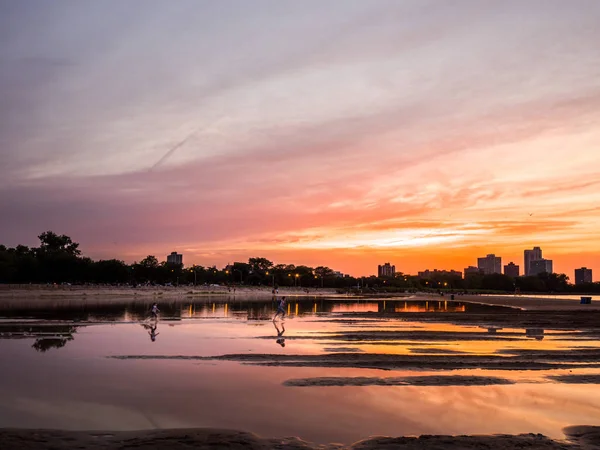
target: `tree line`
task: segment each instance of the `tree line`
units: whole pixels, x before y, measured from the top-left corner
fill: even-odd
[[[546,292],[566,293],[571,292],[600,293],[600,283],[573,286],[565,274],[544,273],[537,276],[511,278],[502,274],[474,274],[463,279],[459,276],[441,272],[428,279],[397,273],[395,277],[359,277],[341,276],[328,267],[320,266],[314,268],[302,265],[278,264],[261,257],[250,258],[247,263],[237,262],[220,269],[215,266],[204,266],[196,265],[188,267],[159,260],[151,254],[140,261],[129,264],[117,259],[95,260],[81,255],[78,244],[68,236],[48,231],[39,235],[40,246],[31,248],[20,244],[12,249],[0,244],[0,283],[18,284],[22,283],[121,284],[135,285],[150,284],[196,285],[209,284],[247,285],[280,287],[358,289],[365,291],[389,292],[403,290],[433,290],[457,292],[463,291]]]

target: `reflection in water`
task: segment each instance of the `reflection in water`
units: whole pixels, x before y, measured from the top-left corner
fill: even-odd
[[[149,324],[144,323],[142,325],[147,331],[149,335],[152,342],[156,342],[156,336],[161,333],[157,333],[157,321],[154,321]]]
[[[277,332],[277,336],[276,343],[280,345],[282,346],[280,347],[285,347],[285,338],[282,336],[285,332],[285,327],[283,322],[281,322],[281,329],[278,327],[277,322],[273,321],[273,323]]]
[[[31,347],[40,352],[45,352],[53,348],[61,348],[65,346],[68,341],[73,339],[73,336],[68,338],[45,338],[37,339]]]
[[[600,393],[588,387],[548,383],[548,375],[594,375],[600,366],[580,367],[572,362],[596,364],[600,348],[595,335],[588,335],[585,344],[594,348],[573,350],[582,343],[580,333],[538,329],[534,321],[515,329],[507,320],[494,327],[496,310],[519,318],[520,311],[451,301],[357,300],[294,299],[285,306],[291,317],[285,324],[271,321],[276,302],[204,298],[159,303],[160,321],[147,319],[153,302],[139,303],[68,305],[51,310],[48,305],[10,310],[0,308],[0,361],[10,361],[0,372],[3,400],[0,406],[0,427],[99,429],[141,429],[150,425],[161,428],[211,425],[252,431],[263,435],[297,435],[309,440],[350,442],[375,434],[544,432],[559,433],[563,424],[600,421]],[[415,386],[395,387],[373,386],[292,388],[282,384],[287,380],[300,377],[315,380],[337,377],[350,379],[406,377],[409,367],[426,376],[451,375],[504,378],[518,384],[510,386]],[[474,313],[478,323],[455,324],[465,320],[464,311]],[[77,342],[66,346],[67,351],[41,353],[64,347],[77,333]],[[434,321],[420,313],[439,310]],[[381,371],[395,366],[394,374]]]
[[[544,329],[536,328],[528,328],[530,329],[526,329],[526,336],[538,340],[543,340],[544,338]]]
[[[408,302],[406,301],[401,304],[397,304],[393,307],[395,312],[412,312],[410,313],[419,312],[466,312],[466,304],[460,303],[450,302],[450,306],[447,301],[437,301],[415,302]]]
[[[485,326],[481,327],[479,327],[487,330],[488,334],[497,334],[497,332],[502,330],[504,328],[492,326],[491,327]]]
[[[45,352],[53,348],[62,348],[70,341],[74,339],[73,335],[77,330],[77,326],[61,325],[45,325],[22,323],[4,323],[0,325],[0,339],[36,339],[32,346],[36,351]]]
[[[284,313],[290,317],[336,313],[379,313],[383,314],[439,312],[458,313],[484,313],[505,312],[510,309],[498,306],[492,306],[450,301],[360,300],[349,300],[301,299],[291,300],[287,298]],[[126,322],[147,320],[155,301],[102,304],[86,301],[85,303],[57,304],[49,308],[47,304],[40,308],[39,303],[28,306],[24,304],[14,307],[0,305],[0,317],[26,319],[40,319],[79,322],[96,322],[115,321]],[[193,318],[221,318],[230,317],[248,320],[265,320],[272,317],[277,308],[277,303],[270,300],[211,300],[161,302],[157,304],[161,317],[170,319]]]

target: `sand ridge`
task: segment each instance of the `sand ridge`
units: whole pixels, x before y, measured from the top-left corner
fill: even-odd
[[[417,437],[372,437],[347,446],[340,444],[313,444],[294,437],[284,438],[262,438],[253,434],[240,431],[204,428],[192,429],[156,430],[127,432],[77,431],[12,429],[0,429],[0,449],[31,450],[64,449],[113,450],[131,448],[143,450],[160,449],[178,450],[189,449],[207,450],[212,449],[281,450],[376,450],[444,450],[475,449],[502,450],[514,448],[526,448],[530,450],[600,450],[600,427],[582,426],[565,428],[566,439],[562,441],[553,440],[539,434],[462,436],[434,436],[424,435]]]

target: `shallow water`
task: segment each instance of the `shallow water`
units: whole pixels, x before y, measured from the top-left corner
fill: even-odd
[[[552,437],[562,437],[561,428],[573,424],[600,425],[600,389],[594,384],[558,383],[549,376],[600,373],[598,340],[578,330],[498,327],[488,324],[495,314],[520,314],[514,310],[459,302],[351,301],[302,299],[288,303],[288,315],[284,323],[272,323],[273,302],[205,299],[159,304],[162,316],[156,325],[148,319],[149,303],[82,304],[58,301],[42,310],[32,303],[0,308],[0,427],[18,427],[121,430],[181,427],[212,427],[240,429],[266,436],[297,436],[316,442],[350,442],[373,435],[517,433],[540,432]],[[482,324],[470,326],[424,320],[442,314],[450,321],[454,314],[481,316]],[[462,377],[449,383],[447,375],[475,376],[479,380],[497,378],[513,384],[460,385]],[[390,370],[373,369],[374,362],[364,358],[390,358],[394,365],[398,357],[410,364]],[[400,386],[368,385],[375,379],[402,378]],[[555,364],[553,369],[528,370],[536,363]],[[341,386],[322,387],[323,380],[335,379]],[[424,376],[428,383],[453,385],[428,385],[410,384]],[[290,380],[301,380],[306,386],[285,385]],[[474,358],[475,364],[463,369],[466,358]],[[491,362],[496,369],[478,369]],[[364,385],[342,386],[348,380]],[[512,357],[519,363],[508,370]],[[432,371],[431,360],[441,369]]]

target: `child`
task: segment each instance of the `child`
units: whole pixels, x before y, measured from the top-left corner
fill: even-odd
[[[160,312],[158,308],[157,303],[154,303],[151,310],[151,316],[153,319],[157,319],[158,317],[158,313]]]
[[[285,306],[286,302],[285,301],[285,297],[283,297],[279,300],[277,310],[273,318],[273,321],[275,321],[277,317],[277,316],[281,315],[282,320],[283,319],[285,315]]]

